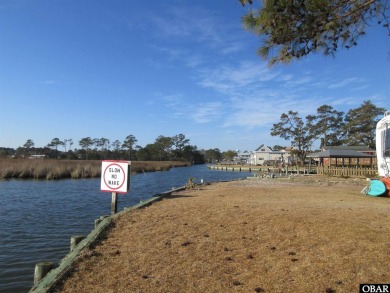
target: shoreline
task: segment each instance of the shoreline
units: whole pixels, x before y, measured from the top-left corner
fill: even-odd
[[[46,159],[42,160],[38,159],[0,159],[0,179],[24,179],[45,180],[72,179],[97,178],[101,176],[101,160],[64,160]],[[167,171],[173,167],[184,167],[192,165],[188,162],[172,161],[131,161],[131,173],[134,174],[146,172]]]
[[[77,291],[112,292],[142,291],[149,292],[306,292],[355,292],[361,283],[387,283],[390,277],[390,247],[389,243],[390,228],[386,223],[390,218],[388,214],[390,203],[389,198],[374,198],[360,194],[361,189],[367,184],[365,180],[328,178],[324,177],[298,177],[291,179],[272,179],[244,180],[197,186],[193,189],[175,192],[150,206],[123,214],[116,218],[106,237],[91,249],[85,249],[73,267],[73,272],[55,292],[73,292]]]

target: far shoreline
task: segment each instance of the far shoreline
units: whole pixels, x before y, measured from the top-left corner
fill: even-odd
[[[46,180],[73,179],[96,178],[101,177],[101,160],[67,160],[45,159],[0,159],[0,180],[13,179],[27,179]],[[177,161],[131,161],[131,174],[161,171],[167,171],[173,167],[185,167],[193,165],[189,162]]]

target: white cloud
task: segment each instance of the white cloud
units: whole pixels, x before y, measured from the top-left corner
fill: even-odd
[[[155,25],[156,35],[161,38],[173,38],[182,39],[184,38],[192,41],[201,42],[221,43],[224,40],[216,30],[217,27],[215,18],[209,11],[193,6],[189,7],[187,6],[169,5],[163,18],[160,14],[154,14],[151,18]]]
[[[211,69],[206,68],[199,72],[199,85],[206,88],[211,88],[220,93],[229,95],[233,95],[243,91],[247,91],[250,86],[250,90],[256,90],[261,87],[266,82],[274,80],[279,74],[278,72],[272,72],[266,65],[254,62],[243,62],[236,66],[230,65],[223,65],[217,68]]]
[[[189,116],[191,119],[197,123],[206,123],[211,122],[217,120],[221,117],[222,113],[223,106],[221,102],[208,102],[210,103],[199,104],[192,110]]]
[[[165,105],[172,108],[180,107],[183,103],[183,95],[179,94],[164,95],[160,94],[159,94],[161,99],[163,100]]]
[[[353,84],[360,84],[364,81],[362,79],[355,77],[351,77],[353,78],[347,78],[337,82],[330,84],[329,84],[328,88],[331,89],[335,89],[347,86]]]
[[[198,124],[202,124],[206,123],[213,122],[219,119],[222,115],[224,107],[223,103],[219,101],[203,102],[199,102],[195,99],[187,99],[181,94],[176,94],[172,95],[159,95],[163,101],[162,105],[171,109],[167,112],[170,117],[178,119],[187,119],[192,121]]]

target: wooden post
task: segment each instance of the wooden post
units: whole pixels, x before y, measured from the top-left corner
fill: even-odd
[[[70,248],[70,252],[72,252],[80,242],[84,239],[85,239],[85,236],[83,235],[75,235],[77,236],[73,236],[71,237]]]
[[[55,264],[52,262],[40,262],[35,265],[34,280],[34,285],[38,284],[46,275],[47,273],[55,267]]]
[[[98,220],[97,218],[95,221],[95,228],[99,225],[102,220],[110,216],[108,215],[102,215],[104,216],[100,216]]]
[[[111,209],[111,214],[113,214],[117,213],[117,194],[116,192],[112,192],[112,196]]]
[[[99,225],[102,220],[100,219],[95,219],[95,228]]]

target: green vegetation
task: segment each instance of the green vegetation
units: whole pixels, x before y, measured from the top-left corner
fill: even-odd
[[[101,160],[56,160],[52,159],[44,160],[20,159],[10,159],[4,158],[0,160],[0,179],[9,179],[13,178],[24,179],[44,179],[48,180],[68,178],[72,178],[76,179],[83,178],[95,178],[101,176]],[[189,163],[185,162],[166,161],[162,162],[147,161],[135,161],[131,163],[131,170],[132,174],[145,172],[166,171],[173,167],[182,167],[189,166]]]
[[[198,150],[196,146],[189,144],[190,140],[186,138],[184,134],[180,134],[170,137],[161,135],[157,137],[154,143],[147,144],[144,148],[136,144],[138,139],[133,135],[127,135],[123,142],[116,140],[112,142],[106,138],[95,138],[87,137],[81,138],[78,142],[79,148],[72,148],[73,144],[73,139],[66,139],[62,140],[57,137],[52,139],[50,143],[43,147],[35,147],[35,143],[32,139],[28,139],[22,147],[18,147],[16,150],[12,148],[0,147],[0,158],[21,158],[52,159],[75,160],[102,160],[106,159],[119,160],[144,161],[178,161],[189,162],[192,164],[200,164],[208,162],[221,160],[222,154],[218,149],[204,150]],[[64,151],[59,150],[60,146],[64,148]]]
[[[263,0],[258,8],[250,10],[243,18],[243,24],[246,29],[262,38],[263,44],[258,50],[258,54],[272,65],[276,63],[287,63],[313,53],[319,52],[325,55],[333,55],[341,48],[348,49],[357,45],[358,39],[366,33],[366,27],[375,24],[382,26],[390,36],[389,17],[390,3],[386,0]],[[243,6],[247,3],[252,4],[252,0],[239,0]]]
[[[369,101],[364,101],[362,105],[358,108],[349,110],[345,117],[343,112],[336,111],[331,106],[325,105],[318,108],[316,115],[308,115],[305,120],[295,111],[291,111],[282,114],[280,122],[273,124],[271,131],[271,136],[278,136],[291,142],[291,146],[294,148],[293,153],[304,163],[307,153],[310,151],[314,141],[320,138],[321,142],[320,148],[324,146],[353,145],[365,145],[375,150],[375,134],[376,124],[379,120],[379,116],[385,112],[385,109],[377,107]]]

